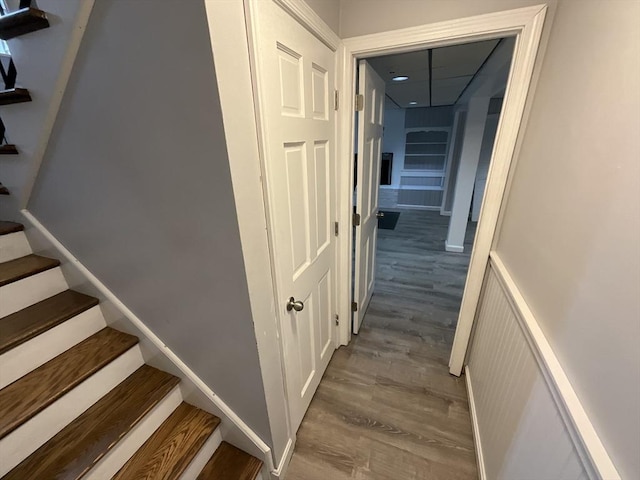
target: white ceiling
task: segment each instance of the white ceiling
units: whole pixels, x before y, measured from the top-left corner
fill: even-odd
[[[406,108],[450,105],[454,104],[476,73],[493,51],[500,40],[484,41],[432,49],[432,61],[431,76],[429,69],[429,50],[369,58],[368,62],[386,82],[386,108]],[[408,75],[408,80],[401,82],[392,81],[393,76]],[[413,101],[417,102],[416,106],[409,104]]]

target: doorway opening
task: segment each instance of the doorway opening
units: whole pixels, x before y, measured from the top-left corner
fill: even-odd
[[[354,195],[354,210],[359,223],[354,236],[354,296],[353,333],[357,334],[361,328],[400,332],[430,341],[430,347],[437,352],[440,364],[445,364],[451,351],[480,212],[515,42],[513,36],[368,58],[358,62],[358,101],[364,104],[357,115],[355,140],[356,156]],[[376,132],[368,127],[372,120],[382,119],[381,139],[375,138]],[[384,91],[384,110],[379,112],[376,99]],[[369,218],[375,215],[375,228],[367,228]]]
[[[498,124],[494,149],[488,174],[476,233],[474,241],[449,363],[449,372],[457,376],[462,373],[490,253],[493,248],[518,138],[522,123],[546,11],[544,6],[535,6],[478,17],[470,17],[461,21],[434,24],[343,40],[341,63],[343,67],[341,82],[346,104],[356,104],[356,72],[359,62],[373,57],[453,46],[459,44],[506,38],[514,38],[512,62],[508,70],[501,115]],[[353,161],[338,165],[340,184],[338,204],[340,223],[351,223],[353,187]],[[341,129],[339,139],[338,156],[353,159],[355,123],[352,111],[339,111]],[[339,316],[350,319],[352,307],[351,289],[353,280],[351,269],[342,272],[339,283],[343,285],[338,292]],[[352,255],[352,238],[349,230],[347,235],[340,239],[337,263],[342,266],[351,265]],[[484,95],[469,100],[466,125],[475,125],[471,113],[485,111],[491,98]],[[339,327],[339,342],[345,346],[350,343],[352,332],[351,326],[344,322]],[[466,218],[455,223],[456,238],[464,235]],[[448,251],[464,250],[464,246],[447,238]],[[481,144],[482,132],[476,132],[476,143]],[[356,251],[362,243],[356,238]],[[356,252],[356,263],[360,256]],[[362,274],[358,270],[356,278]]]

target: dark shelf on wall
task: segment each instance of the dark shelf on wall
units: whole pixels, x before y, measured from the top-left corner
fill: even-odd
[[[0,146],[0,155],[17,155],[18,151],[15,145],[11,144],[3,144],[1,145]]]
[[[18,103],[29,102],[32,100],[28,90],[23,88],[12,88],[5,90],[0,90],[0,105],[6,105]]]
[[[44,11],[32,7],[28,7],[0,16],[0,39],[6,40],[49,27],[49,22]]]

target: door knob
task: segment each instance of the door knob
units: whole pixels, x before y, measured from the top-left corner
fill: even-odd
[[[381,211],[377,212],[376,217],[379,218],[383,218],[385,216],[384,213],[385,212],[379,212]]]
[[[289,313],[292,309],[297,312],[302,311],[304,307],[304,303],[301,301],[297,301],[292,297],[291,296],[286,305],[286,309]]]

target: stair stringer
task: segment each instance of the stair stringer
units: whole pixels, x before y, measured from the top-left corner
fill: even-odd
[[[223,439],[229,443],[263,461],[262,479],[279,478],[273,474],[275,469],[270,447],[166,345],[93,274],[27,210],[23,209],[21,213],[25,230],[25,234],[34,253],[41,255],[59,259],[61,263],[60,267],[70,288],[95,297],[100,300],[99,306],[109,327],[138,337],[144,361],[151,366],[180,378],[180,387],[184,401],[215,415],[221,419],[219,428]]]

